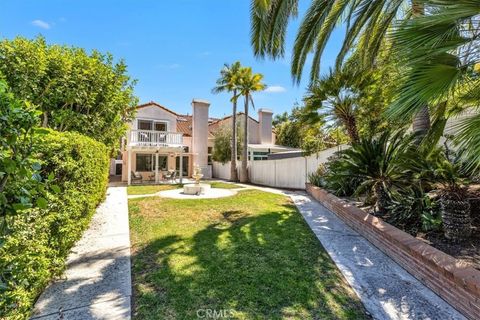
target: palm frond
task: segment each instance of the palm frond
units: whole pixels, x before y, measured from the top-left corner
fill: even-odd
[[[394,117],[403,117],[407,115],[412,115],[425,105],[434,101],[441,101],[451,99],[458,90],[458,85],[466,82],[474,61],[478,59],[478,54],[464,52],[467,45],[476,40],[471,37],[467,37],[461,31],[463,23],[480,12],[480,6],[478,1],[464,0],[457,1],[437,0],[425,1],[431,14],[402,22],[395,28],[392,38],[396,46],[396,50],[405,63],[405,70],[401,80],[404,84],[398,89],[398,97],[389,110],[389,116]],[[464,54],[469,54],[477,59],[462,59]]]
[[[254,54],[259,57],[265,57],[267,54],[273,58],[277,58],[284,55],[285,37],[289,19],[296,16],[298,5],[298,0],[252,0],[250,11],[251,17],[251,42],[254,50]]]

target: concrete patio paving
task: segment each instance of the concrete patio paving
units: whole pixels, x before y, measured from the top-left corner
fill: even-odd
[[[130,319],[131,309],[131,282],[130,249],[127,196],[126,187],[108,187],[106,200],[98,208],[93,218],[89,228],[72,250],[67,261],[67,268],[62,278],[50,285],[40,297],[36,303],[32,319],[80,319],[84,320],[95,319]]]

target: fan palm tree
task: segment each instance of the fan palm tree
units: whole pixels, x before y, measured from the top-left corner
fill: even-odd
[[[225,64],[220,72],[220,76],[216,82],[216,86],[212,89],[212,93],[217,94],[224,92],[231,92],[232,94],[231,103],[232,101],[232,131],[231,154],[231,168],[230,181],[238,181],[237,168],[236,170],[237,150],[237,129],[236,125],[237,113],[237,106],[238,94],[237,96],[239,74],[242,67],[240,62],[237,61],[230,65]]]
[[[307,94],[304,98],[306,109],[312,112],[316,112],[320,111],[319,115],[329,121],[333,121],[344,126],[352,143],[357,143],[359,139],[356,117],[356,95],[349,84],[349,79],[344,76],[341,72],[333,72],[331,69],[328,75],[323,76],[320,80],[315,81],[309,88]]]
[[[314,0],[311,4],[303,18],[296,36],[292,54],[291,73],[294,80],[299,84],[305,63],[309,54],[313,52],[313,57],[310,74],[311,83],[316,81],[320,76],[321,59],[327,43],[339,22],[343,22],[346,26],[346,34],[341,48],[337,57],[337,68],[341,65],[350,50],[355,47],[363,61],[369,64],[373,63],[390,28],[399,17],[408,18],[412,16],[420,16],[424,14],[423,0]],[[268,56],[275,58],[283,57],[285,52],[285,37],[288,24],[291,19],[296,17],[298,13],[298,0],[251,0],[251,41],[255,56],[262,58]],[[414,133],[423,134],[429,129],[430,123],[429,109],[425,105],[414,117]]]
[[[251,103],[254,108],[254,103],[252,95],[253,92],[263,91],[267,86],[262,82],[263,78],[263,75],[258,73],[253,73],[251,67],[246,67],[241,69],[238,78],[238,95],[244,96],[244,133],[242,159],[242,163],[240,179],[241,182],[248,182],[247,161],[248,163],[248,130],[249,108],[249,103]]]
[[[405,72],[403,76],[403,85],[399,87],[398,97],[391,107],[389,111],[392,116],[401,117],[418,112],[427,104],[436,107],[431,110],[441,114],[454,108],[459,110],[474,109],[479,106],[480,96],[480,75],[478,67],[480,62],[479,52],[480,24],[479,16],[480,12],[480,0],[427,0],[423,3],[428,14],[404,21],[394,29],[393,39],[397,45],[397,52],[404,57],[405,65]],[[456,140],[465,151],[473,163],[480,166],[480,116],[477,111],[475,116],[469,117],[459,123]]]

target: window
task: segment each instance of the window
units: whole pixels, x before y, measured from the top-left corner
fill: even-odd
[[[208,147],[208,149],[207,154],[208,152],[207,164],[211,165],[213,163],[212,158],[212,153],[213,147]]]
[[[253,154],[253,158],[254,162],[256,160],[267,160],[268,158],[268,154],[269,154],[268,152],[264,152],[254,151]]]
[[[154,164],[152,160],[154,155],[150,154],[136,154],[136,171],[144,172],[153,171],[153,164]]]
[[[139,119],[138,118],[137,123],[138,130],[147,130],[152,131],[150,130],[161,131],[168,131],[168,125],[166,121],[162,121],[144,120]]]
[[[155,171],[155,154],[136,154],[136,171],[145,172],[151,172]],[[166,155],[159,155],[158,170],[161,171],[166,171],[168,168],[168,156]]]
[[[189,158],[188,156],[183,156],[182,166],[183,170],[182,175],[184,176],[188,176]],[[178,174],[180,170],[180,158],[178,155],[176,158],[176,170]]]
[[[167,123],[165,122],[155,122],[155,131],[167,131]]]
[[[159,162],[158,167],[159,171],[167,171],[168,167],[167,165],[168,161],[168,156],[164,155],[159,155]],[[153,168],[154,170],[156,169],[154,168]]]
[[[154,123],[150,120],[138,120],[138,130],[152,130],[152,125]]]

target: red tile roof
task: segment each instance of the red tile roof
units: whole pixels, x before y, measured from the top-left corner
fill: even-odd
[[[154,101],[151,101],[137,106],[137,109],[146,107],[151,106],[155,106],[164,110],[178,117],[176,122],[177,128],[177,132],[181,132],[185,136],[192,137],[192,127],[193,117],[190,115],[185,115],[179,114],[165,107]],[[209,133],[212,136],[219,126],[221,122],[228,119],[232,117],[231,115],[220,118],[209,118],[209,123],[208,127]],[[250,119],[258,123],[259,122],[250,116],[249,117]],[[238,112],[237,115],[243,115],[243,112]]]
[[[188,115],[179,115],[177,118],[177,132],[180,132],[184,134],[184,136],[192,136],[192,116]]]

